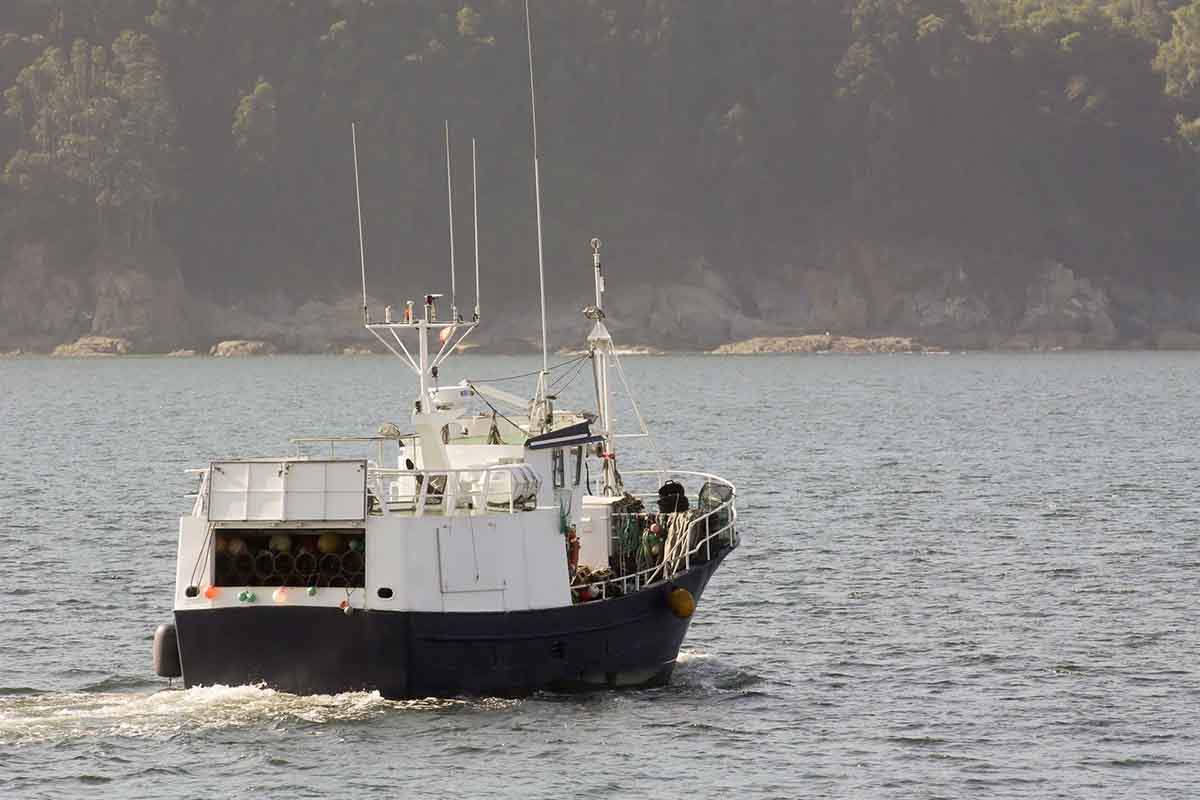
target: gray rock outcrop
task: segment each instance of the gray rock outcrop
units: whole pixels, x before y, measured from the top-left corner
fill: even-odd
[[[210,355],[216,357],[238,357],[272,355],[278,352],[276,346],[269,342],[258,340],[227,340],[213,345],[210,351]]]
[[[652,270],[624,264],[627,277],[613,282],[604,299],[609,326],[620,347],[710,351],[728,343],[827,335],[845,342],[893,337],[953,348],[1034,349],[1128,347],[1200,350],[1200,287],[1147,285],[1081,276],[1069,266],[1016,254],[962,250],[941,243],[905,244],[833,240],[777,248],[759,256],[778,266],[714,265],[697,255],[674,262],[689,244],[647,248],[643,257]],[[353,290],[340,297],[309,300],[280,291],[243,295],[234,305],[190,296],[173,252],[161,244],[103,248],[82,264],[70,265],[59,250],[35,243],[0,251],[0,351],[47,352],[66,342],[74,348],[83,335],[125,340],[129,352],[207,351],[207,342],[230,342],[228,354],[382,352],[382,348],[362,327],[361,297]],[[480,352],[535,353],[541,350],[537,297],[527,296],[485,305],[485,322],[465,343]],[[554,351],[582,349],[590,326],[577,310],[591,299],[590,284],[577,286],[568,299],[552,297],[548,310],[549,344]],[[746,347],[809,348],[783,341]],[[371,298],[373,317],[382,318],[384,300]]]
[[[1117,341],[1117,329],[1109,313],[1110,304],[1106,293],[1086,279],[1077,278],[1073,271],[1058,263],[1051,263],[1027,289],[1025,311],[1017,325],[1016,334],[1030,336],[1039,348],[1065,347],[1107,347]]]
[[[180,270],[173,253],[162,245],[148,244],[134,250],[110,249],[103,251],[97,259],[94,281],[95,307],[92,323],[92,334],[123,337],[135,342],[141,352],[163,352],[172,349],[188,339],[191,333],[189,321],[187,295]]]
[[[63,273],[60,253],[45,244],[31,243],[16,247],[0,264],[0,340],[6,347],[47,351],[66,341],[73,341],[91,330],[90,301],[86,285],[77,278]]]
[[[867,338],[824,335],[806,335],[791,337],[758,337],[743,341],[722,345],[712,352],[719,354],[814,353],[828,352],[848,354],[887,353],[917,353],[926,351],[926,347],[909,337],[887,337]]]
[[[130,342],[126,339],[120,337],[98,336],[85,336],[70,344],[63,344],[56,347],[52,355],[56,357],[80,357],[113,356],[127,355],[132,351]]]

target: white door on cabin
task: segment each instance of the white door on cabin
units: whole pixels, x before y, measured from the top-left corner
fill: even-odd
[[[499,570],[500,559],[495,551],[499,543],[495,523],[473,520],[468,516],[438,528],[438,547],[442,589],[443,593],[490,591],[503,589],[505,585]]]

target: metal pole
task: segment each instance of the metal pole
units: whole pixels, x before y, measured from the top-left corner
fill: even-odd
[[[533,156],[537,223],[539,283],[541,310],[541,324],[543,359],[542,373],[539,379],[539,401],[544,390],[545,375],[548,370],[548,349],[547,336],[542,223],[542,210],[540,187],[539,155],[537,138],[536,97],[534,82],[532,35],[528,0],[525,0],[525,9],[527,33],[527,45],[530,79],[531,112],[533,141]]]
[[[365,255],[362,216],[356,133],[356,124],[352,122],[352,140],[355,183],[357,216],[360,250],[360,261],[362,282],[363,312],[364,324],[368,324],[369,320],[365,276]]]
[[[455,323],[458,319],[456,301],[455,252],[453,212],[453,197],[451,177],[451,159],[448,120],[445,120],[445,141],[449,221],[450,263],[451,291],[451,321]]]
[[[546,303],[544,283],[544,270],[542,224],[539,163],[536,157],[534,163],[537,216],[538,255],[540,304],[543,363],[542,371],[543,377],[548,370],[548,346],[546,312]]]
[[[529,6],[528,0],[525,0],[525,10],[527,33],[527,43],[530,80],[531,108],[533,144],[533,150],[535,161],[538,155],[537,129],[536,112],[536,101],[534,89],[534,78],[531,28]]]
[[[474,318],[477,322],[480,317],[480,292],[479,269],[479,242],[478,219],[477,186],[476,140],[472,137],[472,173],[473,195],[474,242],[476,298],[474,312]]]
[[[603,277],[601,268],[600,253],[601,242],[599,238],[593,238],[590,243],[593,250],[593,255],[596,301],[596,309],[602,312]]]
[[[429,324],[425,319],[421,319],[418,324],[419,348],[418,352],[419,364],[419,385],[421,408],[421,413],[429,413],[429,400],[428,391],[429,352],[428,341]]]

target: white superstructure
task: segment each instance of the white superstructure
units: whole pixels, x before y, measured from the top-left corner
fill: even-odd
[[[529,401],[482,383],[439,384],[439,369],[479,323],[477,203],[475,215],[476,297],[472,317],[465,319],[457,306],[451,199],[450,311],[439,318],[437,293],[424,294],[420,308],[406,300],[399,315],[386,305],[380,322],[369,309],[360,207],[359,225],[364,327],[418,377],[407,434],[388,424],[379,436],[294,439],[298,452],[286,458],[216,461],[200,471],[201,483],[191,514],[180,521],[175,609],[179,611],[265,603],[413,612],[509,612],[561,607],[626,594],[689,569],[694,556],[707,558],[715,546],[735,544],[732,485],[699,472],[684,480],[700,483],[697,508],[666,506],[653,490],[631,495],[618,468],[611,382],[614,375],[630,391],[605,321],[599,239],[591,240],[596,303],[583,310],[592,326],[584,359],[592,361],[598,413],[557,410],[547,390],[548,367],[543,359],[534,396]],[[686,494],[684,486],[667,483],[673,473],[662,468],[629,477]],[[639,431],[623,435],[653,440],[629,392]],[[355,446],[372,452],[349,459],[337,452]],[[449,129],[446,125],[447,187],[451,191]],[[359,185],[356,131],[353,127],[356,195]],[[300,452],[317,447],[329,452],[318,456]],[[645,508],[657,501],[661,514]]]
[[[442,612],[519,611],[559,607],[625,594],[683,571],[718,546],[735,544],[733,486],[715,476],[656,469],[623,475],[618,471],[609,385],[610,368],[624,383],[624,374],[604,322],[598,240],[593,240],[597,304],[585,310],[593,325],[588,352],[575,361],[592,360],[599,414],[553,409],[552,398],[540,393],[529,401],[483,384],[438,385],[437,368],[454,351],[445,345],[457,331],[461,339],[479,321],[437,320],[436,296],[426,295],[422,316],[365,323],[382,342],[389,334],[397,345],[394,352],[418,374],[419,393],[412,405],[410,433],[386,425],[380,435],[297,438],[296,453],[288,457],[216,461],[198,471],[201,481],[191,514],[181,519],[177,570],[176,611],[253,604],[339,606],[349,612],[359,609]],[[629,493],[628,478],[651,490],[674,478],[700,486],[698,508],[662,511],[660,492]],[[366,457],[339,457],[349,447],[370,451]],[[435,354],[429,341],[436,330],[443,344]],[[635,403],[635,414],[643,437],[649,437]],[[512,416],[501,414],[493,403],[508,404]],[[403,341],[404,334],[417,337],[412,351]],[[582,574],[588,591],[573,593]]]

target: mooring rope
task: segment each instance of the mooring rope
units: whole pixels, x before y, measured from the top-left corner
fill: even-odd
[[[657,568],[644,583],[652,583],[660,576],[665,579],[674,577],[685,563],[687,554],[690,549],[690,533],[694,512],[690,510],[679,512],[658,515],[659,522],[666,530],[667,534],[663,549],[662,559]]]

